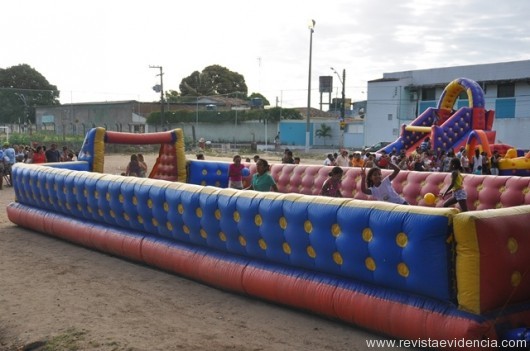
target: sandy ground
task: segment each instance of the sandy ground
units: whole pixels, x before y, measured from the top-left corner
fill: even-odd
[[[368,350],[366,339],[384,339],[382,337],[345,324],[301,311],[226,292],[158,270],[111,256],[21,228],[8,221],[4,208],[14,200],[14,190],[8,187],[0,191],[0,306],[0,351],[29,350],[210,350],[348,350]],[[128,155],[113,155],[106,158],[105,172],[119,174],[125,169]],[[155,155],[146,155],[147,164],[153,165]]]

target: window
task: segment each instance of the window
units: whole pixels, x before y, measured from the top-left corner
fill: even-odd
[[[432,100],[436,100],[436,89],[434,88],[422,88],[422,91],[421,100],[426,101]]]
[[[499,84],[497,88],[497,98],[501,98],[514,97],[515,95],[515,84],[513,83],[507,83],[505,84]]]
[[[463,100],[468,100],[468,96],[467,91],[463,91],[459,94],[458,99]]]
[[[393,114],[388,114],[387,117],[390,122],[393,118]]]

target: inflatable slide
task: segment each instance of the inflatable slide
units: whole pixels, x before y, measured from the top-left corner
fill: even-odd
[[[452,148],[456,152],[462,146],[466,146],[470,138],[477,140],[485,147],[494,143],[496,133],[492,129],[494,118],[494,111],[486,111],[484,107],[484,94],[482,88],[475,82],[466,78],[458,78],[446,86],[439,100],[437,108],[428,108],[408,125],[403,125],[398,139],[382,149],[389,153],[393,150],[399,151],[405,149],[409,155],[429,136],[431,144],[431,149],[437,152],[446,151]],[[454,110],[454,106],[462,92],[466,93],[469,106]]]

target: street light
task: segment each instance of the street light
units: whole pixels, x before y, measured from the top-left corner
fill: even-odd
[[[342,74],[342,79],[341,77],[337,71],[332,67],[330,67],[332,71],[336,74],[339,80],[339,81],[342,85],[342,89],[341,106],[341,112],[340,116],[341,122],[343,122],[345,118],[345,82],[346,76],[345,69],[343,69]]]
[[[161,97],[160,99],[161,121],[160,121],[163,125],[165,124],[164,113],[164,99],[163,78],[163,67],[161,66],[150,65],[149,68],[153,68],[161,70],[159,71],[161,72],[157,75],[160,76],[160,87],[155,86],[153,88],[157,93],[159,88],[160,90]]]
[[[332,67],[330,67],[332,71],[336,74],[339,80],[339,81],[342,85],[341,109],[340,114],[340,141],[339,141],[341,149],[344,145],[344,135],[345,121],[344,123],[345,115],[345,82],[346,76],[345,69],[343,69],[342,74],[342,80],[338,72]]]
[[[309,57],[309,61],[308,84],[308,101],[307,106],[306,129],[306,135],[305,152],[308,153],[310,144],[310,126],[311,92],[311,78],[312,56],[312,40],[314,29],[316,22],[312,19],[309,23],[308,27],[310,31],[310,36]]]

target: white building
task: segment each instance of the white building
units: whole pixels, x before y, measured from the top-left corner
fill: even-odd
[[[364,122],[364,145],[370,145],[380,141],[393,141],[398,138],[401,125],[409,123],[429,107],[436,107],[439,99],[445,87],[456,78],[464,77],[475,81],[480,84],[485,94],[485,109],[495,111],[495,120],[493,128],[497,133],[496,143],[505,143],[520,149],[530,149],[530,60],[511,62],[440,68],[389,73],[384,73],[382,78],[368,82],[366,116]],[[455,108],[469,105],[467,97],[463,95],[457,101]]]

